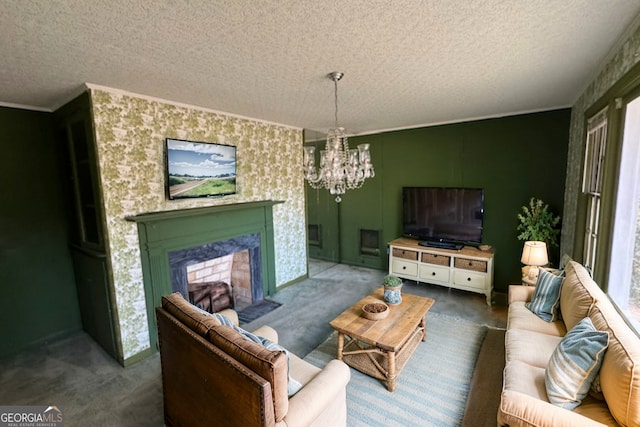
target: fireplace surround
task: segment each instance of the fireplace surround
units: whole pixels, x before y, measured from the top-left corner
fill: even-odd
[[[252,299],[258,300],[276,293],[275,274],[273,224],[273,216],[272,207],[279,201],[262,201],[140,214],[126,219],[137,223],[140,246],[145,296],[151,348],[157,351],[157,329],[154,309],[161,305],[161,297],[177,290],[188,298],[185,266],[241,250],[248,249],[250,253],[252,278],[258,285],[252,287]]]

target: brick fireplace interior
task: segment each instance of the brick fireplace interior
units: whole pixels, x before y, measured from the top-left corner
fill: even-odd
[[[249,258],[249,251],[245,249],[234,253],[195,264],[187,266],[188,293],[190,302],[209,312],[215,312],[227,308],[233,308],[239,312],[252,304],[251,279],[251,272]]]
[[[260,236],[256,234],[248,234],[201,245],[173,251],[168,254],[169,267],[171,272],[171,290],[181,292],[184,297],[194,304],[207,311],[212,312],[219,311],[226,308],[233,308],[240,311],[263,300],[262,281],[262,266],[260,254]]]

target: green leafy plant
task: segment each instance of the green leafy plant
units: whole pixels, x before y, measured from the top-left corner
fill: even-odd
[[[549,206],[541,200],[532,197],[527,205],[522,206],[522,212],[517,215],[520,222],[516,229],[521,233],[516,237],[520,240],[529,241],[543,241],[549,246],[553,246],[558,247],[557,239],[559,235],[560,231],[557,227],[560,221],[560,216],[555,216],[549,211]]]
[[[392,275],[386,275],[383,282],[385,287],[397,287],[403,284],[402,279],[396,276]]]

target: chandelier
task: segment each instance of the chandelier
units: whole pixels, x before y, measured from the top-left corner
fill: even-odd
[[[349,189],[356,189],[362,186],[365,179],[374,177],[374,171],[369,150],[369,144],[359,144],[356,149],[350,149],[344,127],[338,126],[338,93],[337,84],[344,74],[340,72],[332,72],[328,76],[334,83],[335,119],[335,128],[329,129],[326,142],[325,149],[320,151],[320,164],[318,169],[315,163],[315,146],[304,147],[303,167],[304,171],[304,177],[313,189],[326,188],[331,194],[336,196],[335,201],[340,204],[342,195]]]

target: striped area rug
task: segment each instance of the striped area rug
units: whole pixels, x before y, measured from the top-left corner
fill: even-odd
[[[392,393],[387,391],[386,384],[351,368],[351,379],[347,387],[347,402],[348,418],[347,423],[348,427],[399,426],[459,426],[462,420],[474,367],[482,342],[487,331],[486,327],[444,315],[429,313],[427,317],[427,341],[420,344],[402,371],[396,382],[396,390]],[[327,340],[306,356],[305,360],[321,368],[336,356],[337,334],[333,333]]]

